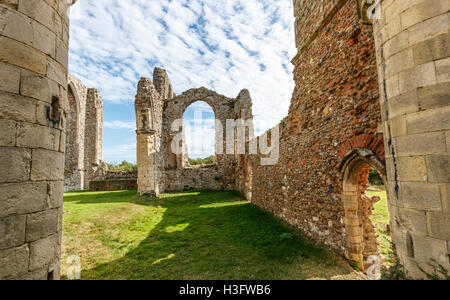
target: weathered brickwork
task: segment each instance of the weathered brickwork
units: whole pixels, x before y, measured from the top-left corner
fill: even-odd
[[[410,276],[421,279],[425,276],[416,265],[430,272],[434,272],[427,264],[434,260],[449,270],[449,235],[448,200],[449,159],[448,136],[450,91],[448,87],[449,26],[449,1],[415,1],[406,5],[400,1],[382,1],[381,19],[374,22],[374,30],[366,16],[364,1],[294,1],[298,53],[293,62],[295,66],[294,77],[296,84],[288,117],[281,122],[280,161],[276,166],[259,166],[259,157],[247,156],[247,169],[242,170],[238,189],[250,195],[253,202],[300,229],[313,239],[337,250],[364,267],[368,256],[377,255],[376,242],[370,216],[374,199],[367,198],[362,192],[361,175],[370,166],[376,168],[382,175],[387,183],[393,241],[397,247],[399,256]]]
[[[67,129],[65,115],[68,110],[67,97],[68,1],[20,0],[0,0],[0,206],[0,279],[59,279],[59,267],[64,169],[65,133]]]
[[[261,166],[257,157],[250,157],[252,164],[252,202],[300,229],[313,239],[342,253],[347,253],[344,204],[342,198],[343,190],[339,167],[346,155],[354,149],[363,148],[372,150],[379,160],[384,160],[384,150],[382,140],[377,130],[381,120],[378,91],[376,62],[372,30],[370,26],[362,24],[358,17],[356,1],[321,1],[299,1],[295,4],[296,10],[296,33],[301,36],[297,41],[299,53],[293,61],[295,66],[294,77],[296,84],[288,116],[280,123],[280,160],[275,166]],[[314,36],[313,40],[308,40],[309,36]],[[339,5],[337,10],[333,4]]]
[[[95,89],[87,89],[79,79],[72,75],[69,75],[68,86],[68,105],[69,109],[66,113],[67,126],[65,158],[65,170],[64,168],[65,180],[64,189],[66,192],[71,191],[79,191],[89,188],[89,182],[99,175],[99,169],[106,171],[106,165],[102,160],[103,138],[103,106],[99,91]]]

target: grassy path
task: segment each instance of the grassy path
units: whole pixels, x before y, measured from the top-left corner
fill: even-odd
[[[388,257],[391,250],[391,238],[389,234],[386,230],[386,225],[389,224],[389,215],[387,199],[386,191],[368,191],[367,194],[372,197],[374,196],[378,196],[382,199],[377,203],[375,205],[375,210],[373,211],[372,220],[376,227],[376,231],[379,237],[378,241],[380,244],[379,248],[381,253],[384,257]]]
[[[247,202],[233,192],[194,192],[163,195],[161,199],[149,198],[145,199],[136,197],[134,191],[120,191],[118,192],[93,192],[69,193],[65,195],[64,208],[62,260],[62,275],[66,274],[68,266],[67,257],[74,255],[81,257],[82,269],[82,279],[354,279],[358,277],[344,261],[316,247],[294,235],[292,230],[286,227],[267,213]]]

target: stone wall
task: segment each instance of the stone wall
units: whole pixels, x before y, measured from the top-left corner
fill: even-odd
[[[103,105],[100,93],[97,89],[91,88],[87,90],[86,118],[85,125],[85,161],[84,163],[86,172],[85,189],[89,189],[89,182],[100,169],[105,169],[105,164],[102,159],[103,159]]]
[[[192,190],[235,190],[230,175],[230,169],[224,168],[217,165],[212,165],[210,166],[205,166],[197,168],[193,167],[187,167],[176,170],[166,170],[164,173],[164,184],[166,192],[170,192]]]
[[[406,4],[397,0],[382,1],[381,19],[374,21],[366,17],[369,6],[363,1],[344,0],[334,1],[307,1],[295,0],[294,4],[296,20],[295,27],[298,53],[293,60],[295,87],[288,117],[280,123],[280,159],[277,165],[264,167],[260,165],[259,156],[244,156],[239,163],[237,189],[243,192],[256,204],[298,228],[314,240],[339,251],[365,268],[368,256],[378,254],[373,225],[369,219],[375,199],[366,197],[361,186],[363,175],[370,166],[379,171],[387,184],[391,229],[399,257],[409,275],[415,278],[424,278],[425,274],[417,266],[431,273],[435,270],[428,263],[438,264],[449,270],[449,167],[449,76],[448,59],[450,18],[448,1],[419,0]]]
[[[181,191],[187,189],[214,190],[233,190],[236,183],[236,155],[227,153],[227,145],[226,128],[227,120],[235,120],[243,114],[252,118],[250,93],[245,89],[235,98],[228,98],[205,88],[191,89],[178,96],[174,95],[170,81],[165,70],[156,67],[153,75],[153,82],[143,77],[139,82],[135,104],[137,125],[137,152],[138,174],[138,190],[140,194],[158,194],[165,191]],[[216,125],[216,153],[217,165],[198,168],[191,167],[188,162],[188,154],[182,127],[172,128],[176,120],[182,120],[185,110],[195,101],[203,101],[210,105],[214,112],[216,120],[220,121],[223,126]],[[183,150],[180,154],[173,153],[172,142],[182,133],[180,143]],[[234,143],[230,148],[234,150]]]
[[[384,150],[382,140],[377,130],[381,120],[377,80],[377,73],[372,28],[359,20],[356,1],[296,1],[295,6],[298,55],[292,60],[295,66],[294,77],[296,84],[288,115],[280,124],[280,159],[275,166],[261,166],[259,157],[248,157],[251,164],[251,179],[248,175],[241,177],[246,181],[252,181],[251,196],[252,202],[291,224],[313,239],[342,253],[347,253],[344,204],[342,198],[342,184],[339,167],[346,154],[356,148],[364,148],[372,150],[380,160],[384,160]],[[245,182],[241,182],[241,186],[245,186]]]
[[[137,172],[114,172],[108,171],[97,176],[94,176],[90,182],[89,187],[89,191],[107,191],[130,190],[137,190]]]
[[[65,192],[85,190],[89,188],[89,182],[93,180],[99,167],[102,167],[103,131],[103,109],[102,102],[99,91],[95,89],[87,89],[85,85],[79,79],[72,75],[69,75],[68,84],[68,103],[69,109],[66,113],[67,125],[65,164],[65,183],[64,188]]]
[[[89,191],[111,191],[132,190],[136,190],[137,188],[137,180],[135,179],[104,179],[106,180],[94,181],[90,181]]]
[[[389,203],[395,243],[400,258],[411,275],[420,278],[425,276],[417,266],[429,272],[434,272],[428,264],[441,265],[450,270],[449,256],[450,252],[450,57],[450,0],[420,0],[408,1],[407,6],[403,1],[383,0],[381,18],[374,23],[374,27],[381,96],[383,124],[386,149],[386,163],[389,192]]]
[[[68,111],[67,86],[68,42],[69,38],[68,9],[68,1],[20,0],[0,0],[0,203],[0,279],[58,279],[60,267],[61,228],[64,175],[64,161],[66,121],[64,112]]]
[[[69,109],[66,113],[67,131],[66,138],[65,161],[65,168],[64,172],[65,176],[64,189],[66,191],[79,191],[84,189],[85,174],[84,163],[85,133],[86,101],[87,89],[78,78],[77,78],[69,74],[68,83],[68,105]]]

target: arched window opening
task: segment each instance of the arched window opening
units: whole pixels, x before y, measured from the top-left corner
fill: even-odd
[[[189,106],[185,111],[183,116],[184,120],[185,134],[184,138],[185,140],[185,148],[187,160],[188,162],[187,167],[203,166],[216,164],[215,143],[216,136],[215,129],[215,115],[213,110],[205,101],[197,101]],[[183,161],[187,161],[184,158]]]

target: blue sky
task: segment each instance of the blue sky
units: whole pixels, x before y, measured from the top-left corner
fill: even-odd
[[[152,78],[153,67],[158,66],[167,70],[176,94],[180,94],[187,89],[204,86],[229,97],[236,97],[242,88],[249,89],[253,99],[253,108],[257,132],[262,132],[277,124],[287,113],[293,88],[291,59],[295,54],[292,0],[229,0],[225,1],[209,0],[79,0],[71,9],[69,72],[77,76],[89,87],[99,88],[104,102],[104,159],[108,162],[135,161],[135,125],[134,102],[137,82],[141,76]],[[188,108],[185,114],[186,123],[192,122],[196,111],[202,111],[204,118],[202,136],[213,135],[213,111],[204,103],[198,102]],[[193,154],[189,151],[191,157],[205,157],[213,152],[212,138],[203,138],[203,148],[198,139],[190,140],[195,134],[187,134],[188,144],[191,148],[196,146],[205,150]]]

